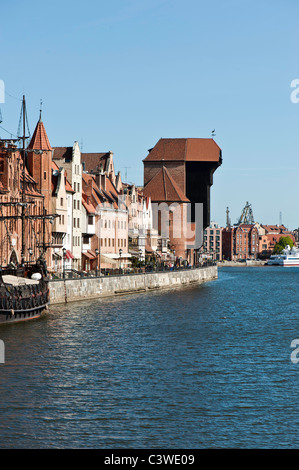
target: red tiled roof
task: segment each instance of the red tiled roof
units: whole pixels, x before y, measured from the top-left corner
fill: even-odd
[[[32,149],[39,150],[52,150],[43,122],[40,119],[37,124],[28,148],[28,150]]]
[[[175,139],[169,138],[167,139],[161,138],[157,143],[154,148],[149,150],[149,154],[143,161],[187,161],[212,161],[219,162],[221,155],[221,149],[212,138],[179,138]]]
[[[81,163],[85,163],[85,165],[84,170],[89,172],[94,171],[94,172],[99,171],[100,171],[102,165],[102,169],[105,170],[105,166],[107,158],[110,156],[109,152],[104,152],[106,153],[81,153]]]
[[[147,184],[144,189],[144,197],[150,197],[152,201],[157,201],[180,202],[190,202],[188,198],[184,194],[178,186],[170,175],[168,171],[164,166]]]
[[[75,192],[72,187],[68,180],[66,178],[65,183],[65,187],[67,192],[75,193]]]
[[[94,207],[89,200],[89,199],[85,193],[83,191],[82,194],[82,203],[88,213],[93,214],[95,214],[95,209]]]
[[[71,161],[72,159],[73,147],[54,147],[53,150],[53,159],[56,160],[62,160]]]
[[[262,226],[268,233],[271,232],[284,232],[286,231],[286,227],[283,225],[262,225]]]
[[[73,147],[54,147],[53,150],[54,150],[53,155],[53,159],[56,160],[62,160],[71,161],[72,159],[73,151]]]

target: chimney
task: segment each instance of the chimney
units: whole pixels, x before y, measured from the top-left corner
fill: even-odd
[[[88,181],[88,182],[84,191],[88,198],[92,195],[92,180],[91,177]]]
[[[97,173],[96,176],[96,182],[97,186],[101,189],[106,190],[106,177],[105,173],[101,172],[103,173]]]

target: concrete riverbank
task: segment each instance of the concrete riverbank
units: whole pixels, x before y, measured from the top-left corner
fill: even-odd
[[[110,276],[91,278],[84,278],[60,280],[54,280],[50,281],[50,304],[56,304],[91,299],[110,296],[134,293],[143,292],[151,290],[164,289],[202,283],[217,278],[218,274],[217,265],[195,269],[176,271],[156,272],[115,276]]]
[[[232,261],[228,261],[218,262],[217,265],[219,267],[250,267],[265,266],[265,260],[261,261],[261,260],[247,260],[243,262]]]

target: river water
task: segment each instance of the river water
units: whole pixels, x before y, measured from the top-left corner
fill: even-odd
[[[5,344],[5,363],[0,365],[0,448],[185,449],[220,448],[297,448],[299,439],[299,424],[298,387],[299,365],[291,360],[291,342],[299,336],[299,268],[262,267],[258,268],[220,268],[218,280],[194,287],[124,296],[51,307],[49,313],[41,319],[22,324],[1,326],[0,338]]]

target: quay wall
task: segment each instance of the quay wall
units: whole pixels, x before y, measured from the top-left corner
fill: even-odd
[[[202,268],[178,271],[172,271],[135,274],[116,276],[107,276],[91,278],[83,278],[60,280],[53,280],[49,282],[50,296],[50,304],[56,304],[97,298],[118,295],[142,292],[153,290],[192,285],[215,279],[218,277],[217,265]]]

